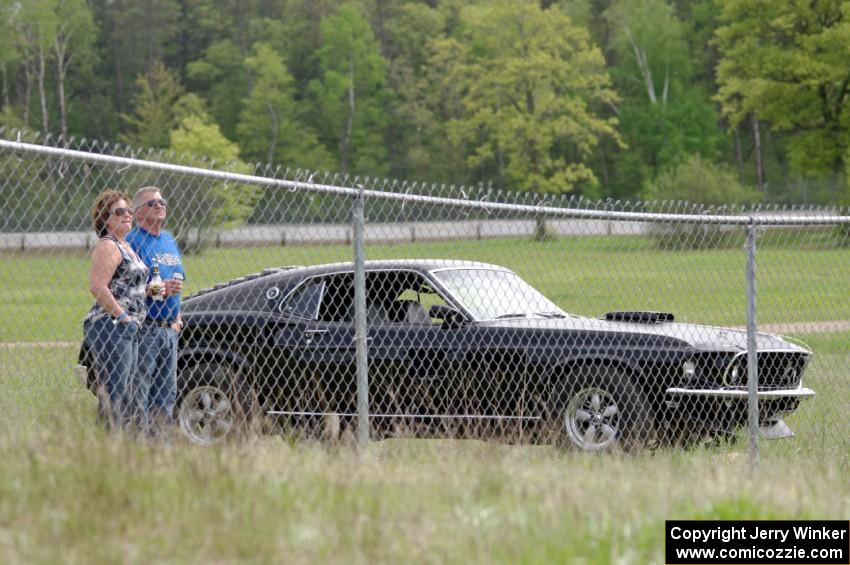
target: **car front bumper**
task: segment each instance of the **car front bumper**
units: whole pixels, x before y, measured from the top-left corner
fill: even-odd
[[[749,394],[747,390],[735,389],[694,389],[675,387],[666,389],[666,394],[677,397],[695,397],[729,399],[747,399]],[[807,399],[815,396],[816,393],[812,389],[800,387],[801,388],[774,390],[761,390],[756,393],[759,400],[769,400],[786,398]]]

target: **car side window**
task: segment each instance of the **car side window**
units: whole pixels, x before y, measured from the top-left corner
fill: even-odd
[[[341,273],[325,277],[325,289],[319,310],[318,320],[328,322],[354,322],[354,296],[353,273]]]
[[[401,324],[408,325],[437,324],[441,321],[429,318],[428,311],[433,304],[447,305],[446,301],[433,289],[425,278],[418,274],[405,271],[381,271],[366,273],[366,310],[367,324]],[[318,314],[307,318],[327,322],[343,322],[352,323],[354,319],[354,274],[349,272],[325,276],[321,280],[297,291],[283,308],[284,313],[299,317],[308,317],[297,313],[303,301],[305,309]],[[314,295],[309,286],[324,284],[321,291]],[[320,304],[314,302],[319,295]]]
[[[423,281],[424,284],[419,285],[416,289],[406,289],[396,298],[395,302],[406,304],[405,315],[404,322],[410,324],[438,324],[442,323],[442,319],[429,317],[430,307],[434,305],[448,306],[446,300],[431,287],[427,282]]]
[[[320,301],[324,292],[325,284],[324,280],[317,280],[308,283],[295,291],[281,307],[281,312],[288,316],[310,320],[315,320],[318,314]]]
[[[372,323],[383,323],[407,325],[426,325],[440,322],[430,318],[428,312],[430,307],[435,304],[446,305],[446,301],[433,289],[425,278],[419,274],[407,271],[375,272],[372,277],[367,276],[367,320],[370,320],[370,313],[377,313]]]

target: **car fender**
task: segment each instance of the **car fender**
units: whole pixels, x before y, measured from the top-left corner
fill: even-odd
[[[197,360],[214,360],[223,361],[235,368],[240,372],[249,370],[250,366],[250,362],[243,356],[226,349],[218,347],[202,345],[198,346],[184,348],[179,351],[177,363],[178,370],[185,368]]]
[[[630,379],[640,379],[643,372],[640,366],[636,362],[616,356],[603,354],[590,354],[588,355],[579,355],[566,358],[560,360],[547,371],[543,375],[544,383],[553,383],[562,380],[566,376],[573,372],[574,368],[578,366],[601,364],[605,364],[616,367],[624,371]]]

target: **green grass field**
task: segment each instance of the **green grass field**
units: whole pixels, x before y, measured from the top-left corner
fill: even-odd
[[[367,246],[367,259],[420,258],[451,258],[489,262],[510,267],[569,312],[595,317],[616,309],[647,309],[673,312],[680,321],[742,326],[746,323],[745,255],[742,249],[671,252],[655,251],[650,240],[638,237],[600,238],[583,237],[535,243],[528,238]],[[93,301],[87,290],[88,256],[68,253],[60,255],[4,255],[0,281],[0,342],[29,341],[78,341],[81,336],[81,320]],[[850,249],[812,246],[785,246],[766,247],[758,253],[758,319],[760,323],[850,320]],[[353,250],[348,246],[269,247],[214,249],[186,258],[187,293],[272,266],[316,264],[351,260]]]
[[[87,256],[3,256],[0,274],[0,525],[0,562],[54,563],[245,562],[428,563],[663,563],[664,519],[848,519],[850,505],[850,332],[799,334],[816,352],[805,382],[819,393],[788,420],[797,438],[762,444],[759,470],[751,475],[744,435],[737,444],[680,451],[667,449],[630,456],[582,454],[548,447],[445,440],[391,440],[372,443],[364,453],[343,444],[291,443],[279,437],[260,437],[205,450],[182,442],[151,444],[108,435],[94,425],[94,398],[70,377],[77,349],[16,342],[78,342],[81,320],[91,301],[86,290]],[[664,253],[639,238],[579,238],[538,243],[520,239],[367,246],[368,258],[446,257],[493,262],[511,267],[570,312],[596,317],[612,309],[638,308],[671,311],[685,321],[743,325],[745,306],[744,257],[742,249]],[[850,320],[850,250],[767,246],[759,252],[759,323]],[[186,259],[189,291],[270,266],[350,260],[349,246],[216,249]]]

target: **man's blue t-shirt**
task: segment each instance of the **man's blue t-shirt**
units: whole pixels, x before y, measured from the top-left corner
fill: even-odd
[[[175,239],[168,231],[161,231],[158,236],[152,234],[142,228],[136,227],[125,237],[128,242],[148,267],[149,271],[148,281],[152,277],[154,259],[158,263],[160,274],[163,281],[173,278],[179,278],[185,281],[185,274],[183,269],[182,258]],[[162,301],[155,301],[151,298],[147,297],[148,318],[155,320],[173,320],[178,316],[180,309],[180,295],[172,295],[167,297]]]

